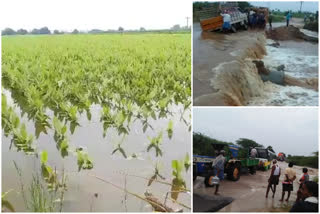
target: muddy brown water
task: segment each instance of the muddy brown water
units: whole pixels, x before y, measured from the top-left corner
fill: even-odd
[[[217,32],[202,32],[201,28],[199,23],[194,23],[193,28],[193,93],[194,105],[199,106],[207,105],[211,106],[218,105],[318,105],[318,93],[311,90],[307,90],[297,87],[284,87],[269,83],[263,83],[256,70],[250,61],[251,59],[263,59],[269,68],[283,63],[286,67],[285,73],[298,78],[318,78],[318,44],[301,41],[281,41],[278,49],[270,47],[266,44],[274,42],[266,39],[263,30],[256,29],[234,33],[225,34]],[[286,95],[292,93],[297,94],[294,99]],[[275,24],[275,26],[283,26],[283,23]]]
[[[185,157],[186,153],[190,154],[191,142],[190,133],[187,126],[180,119],[181,106],[173,106],[172,108],[175,113],[173,117],[174,125],[173,138],[169,140],[165,131],[170,118],[152,121],[153,130],[149,129],[143,134],[141,122],[136,122],[130,127],[131,131],[124,141],[123,145],[128,155],[134,152],[140,154],[143,160],[127,160],[118,154],[110,155],[114,147],[121,139],[115,130],[109,130],[105,139],[102,135],[102,124],[99,122],[101,110],[99,106],[91,106],[92,120],[88,121],[85,115],[80,116],[80,121],[81,127],[78,127],[73,135],[69,137],[71,145],[85,147],[93,161],[95,167],[91,170],[82,170],[79,174],[77,171],[77,162],[76,157],[70,155],[63,160],[56,148],[53,138],[53,130],[49,131],[48,135],[41,134],[39,138],[36,142],[39,151],[44,149],[48,151],[48,163],[59,171],[64,168],[67,174],[67,182],[68,190],[65,195],[63,211],[68,212],[82,212],[97,211],[95,212],[119,211],[123,212],[128,211],[152,211],[151,206],[133,196],[129,195],[126,203],[124,203],[125,196],[124,192],[98,180],[95,178],[88,176],[88,173],[97,175],[117,185],[124,187],[125,179],[123,173],[145,177],[149,178],[153,175],[155,160],[159,160],[161,163],[160,171],[165,178],[167,182],[171,183],[172,174],[171,161],[175,159],[181,159]],[[19,179],[13,161],[15,161],[22,170],[23,181],[25,188],[29,188],[31,181],[33,175],[38,172],[40,160],[16,151],[13,149],[9,150],[10,140],[2,135],[2,191],[15,190],[8,195],[9,202],[10,200],[17,211],[26,211],[21,195],[19,194],[20,188]],[[158,198],[163,201],[167,192],[171,190],[169,186],[154,182],[151,187],[147,187],[147,180],[139,178],[127,176],[127,190],[143,196],[144,193],[147,189]],[[163,129],[163,142],[162,146],[164,153],[162,158],[156,158],[153,151],[148,153],[145,150],[148,143],[147,136],[153,137],[157,135]],[[190,206],[191,202],[191,198],[189,194],[179,194],[178,201]],[[34,133],[34,125],[24,117],[21,119],[26,123],[29,133]],[[189,172],[183,174],[188,188],[190,189],[190,169]],[[9,99],[10,93],[6,92],[8,101],[11,105],[13,101]],[[184,118],[189,118],[189,111],[187,111]],[[175,204],[170,203],[172,207],[180,207]],[[98,198],[94,198],[94,193],[98,193]],[[19,107],[16,112],[19,113]],[[190,211],[185,208],[184,211]]]
[[[223,180],[220,185],[219,192],[222,196],[235,198],[233,202],[220,210],[220,212],[288,212],[296,199],[296,194],[299,185],[298,182],[302,174],[302,166],[297,166],[292,167],[296,170],[297,178],[294,182],[294,189],[290,197],[289,202],[280,202],[282,189],[282,185],[281,183],[284,179],[284,172],[288,164],[284,162],[277,162],[281,168],[281,175],[279,184],[276,191],[275,198],[272,198],[272,193],[270,189],[269,198],[265,198],[267,183],[271,170],[265,171],[257,171],[255,175],[247,174],[242,174],[239,180],[235,182],[227,180]],[[210,195],[214,195],[215,188],[206,188],[203,183],[204,179],[198,176],[193,185],[197,192],[199,193]],[[318,169],[314,169],[307,167],[309,170],[310,179],[311,179],[318,174]]]

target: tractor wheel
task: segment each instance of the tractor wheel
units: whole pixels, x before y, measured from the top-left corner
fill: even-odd
[[[234,33],[238,32],[237,31],[234,25],[232,25],[231,28],[232,32]]]
[[[205,178],[204,182],[206,187],[212,187],[215,185],[212,183],[213,177],[216,177],[214,175],[210,175],[206,177]]]
[[[240,166],[238,165],[232,165],[229,170],[228,175],[228,179],[233,180],[231,181],[236,181],[240,179]]]
[[[256,166],[253,166],[249,167],[249,170],[250,174],[256,174]]]

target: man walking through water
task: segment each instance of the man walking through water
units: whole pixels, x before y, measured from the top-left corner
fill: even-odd
[[[224,150],[221,150],[219,154],[214,160],[212,165],[214,169],[214,174],[219,177],[220,180],[223,180],[224,178],[224,165],[226,161],[226,160],[225,156],[224,158],[225,152]],[[219,184],[217,184],[215,193],[217,196],[219,188]]]
[[[291,167],[293,167],[293,163],[291,161],[288,165],[288,168],[285,169],[285,178],[283,182],[281,183],[283,184],[282,197],[280,200],[281,201],[283,201],[285,194],[286,190],[288,193],[288,195],[286,201],[288,201],[290,197],[291,191],[293,191],[293,182],[296,178],[296,173],[294,169]]]
[[[273,160],[273,164],[270,176],[268,180],[268,185],[266,194],[266,198],[267,198],[270,190],[270,187],[273,193],[272,197],[273,199],[276,191],[276,186],[277,186],[279,182],[279,178],[281,174],[281,170],[279,166],[278,165],[276,160]],[[273,184],[273,189],[272,187]]]

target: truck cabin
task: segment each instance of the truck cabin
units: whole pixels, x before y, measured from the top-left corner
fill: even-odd
[[[257,151],[257,157],[255,158],[267,159],[269,162],[272,158],[271,159],[270,154],[268,150],[266,148],[262,147],[255,147],[255,148]],[[250,155],[251,149],[249,149],[249,157]]]

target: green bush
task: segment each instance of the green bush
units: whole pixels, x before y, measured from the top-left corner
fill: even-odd
[[[318,180],[319,178],[320,177],[316,176],[311,180],[318,183]]]
[[[288,156],[287,160],[288,162],[292,162],[296,165],[302,166],[306,166],[314,168],[318,168],[318,152],[314,153],[314,156]]]
[[[285,17],[281,15],[273,15],[273,16],[272,22],[284,22],[285,21]]]

